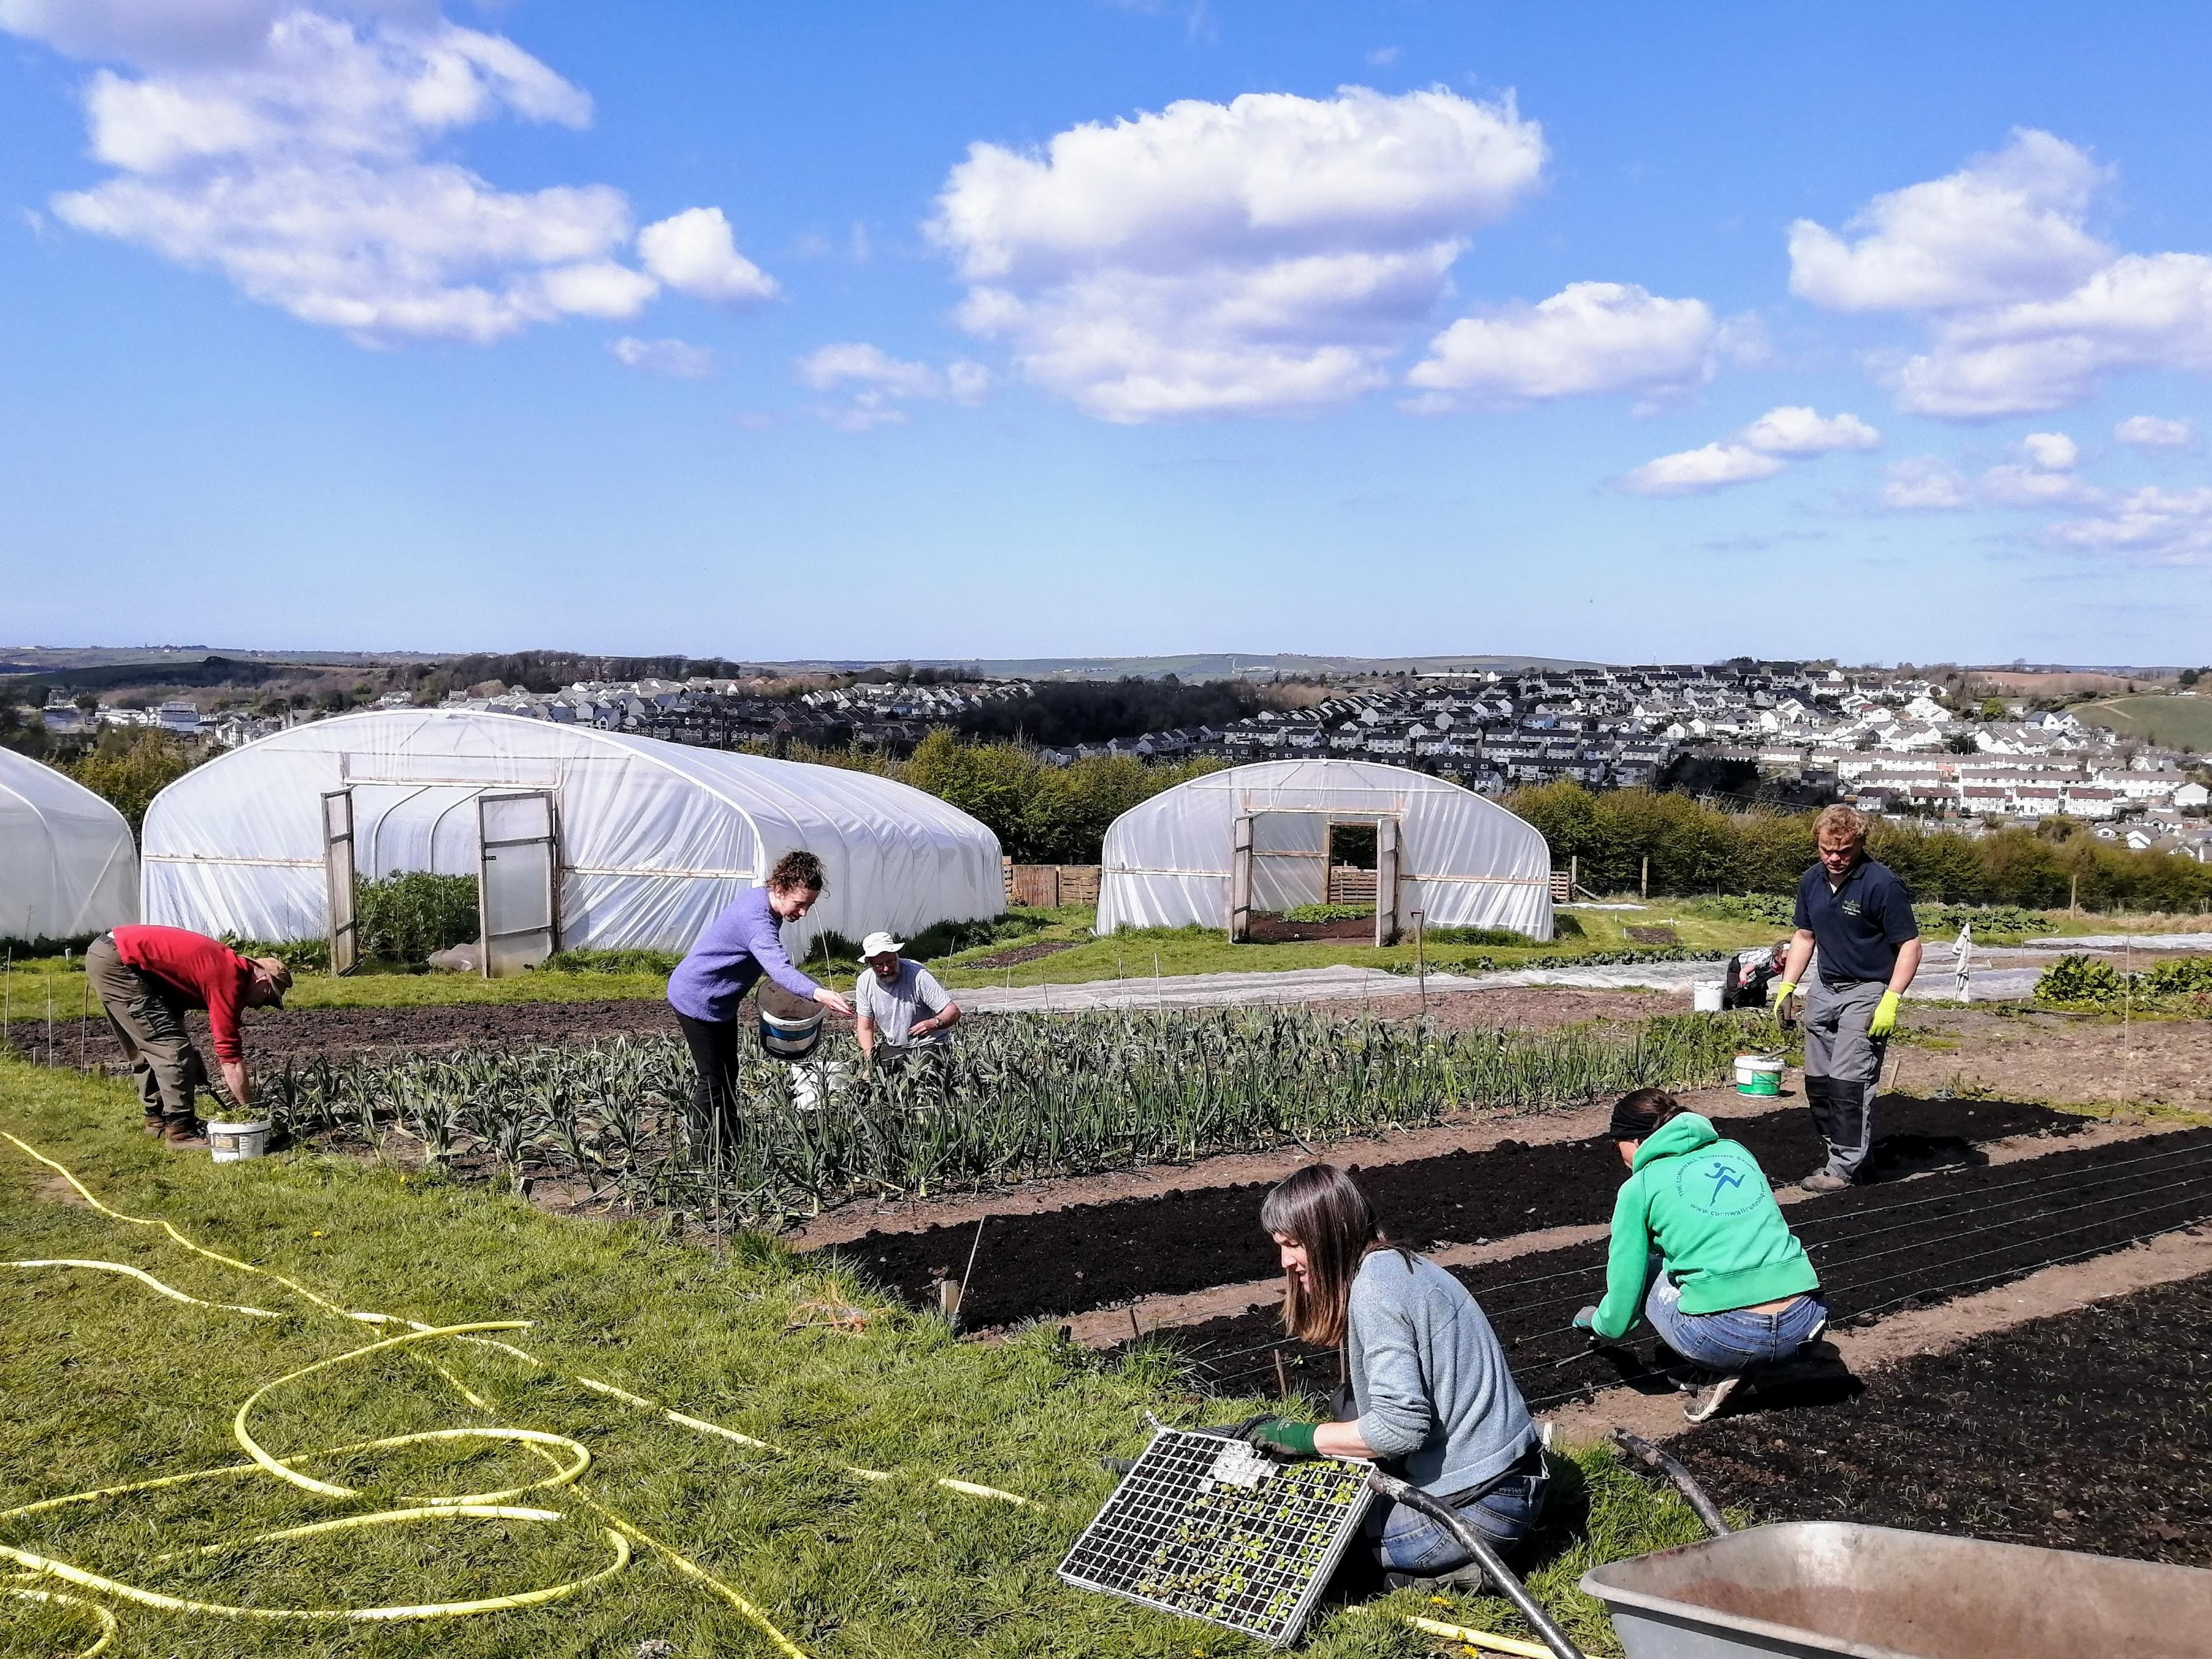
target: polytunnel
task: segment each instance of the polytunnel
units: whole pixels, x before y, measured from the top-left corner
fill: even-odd
[[[999,844],[988,828],[933,796],[872,774],[714,750],[519,716],[469,711],[409,709],[367,713],[302,725],[252,742],[186,775],[157,795],[145,817],[143,895],[148,921],[267,940],[330,937],[335,967],[349,965],[352,882],[413,871],[477,876],[492,971],[508,971],[568,948],[686,950],[708,920],[789,850],[811,850],[828,866],[827,892],[786,941],[796,956],[824,929],[855,939],[879,927],[902,933],[999,913],[1003,890]]]
[[[1418,912],[1425,927],[1506,927],[1540,940],[1553,938],[1549,851],[1539,830],[1504,808],[1455,782],[1401,768],[1343,759],[1314,758],[1252,764],[1201,776],[1155,795],[1116,818],[1105,836],[1097,927],[1101,934],[1129,927],[1225,927],[1234,940],[1248,937],[1252,916],[1329,902],[1342,894],[1344,846],[1355,839],[1363,856],[1371,846],[1376,939],[1386,944],[1410,927]]]
[[[13,751],[0,749],[0,938],[27,941],[71,939],[138,920],[138,861],[129,825],[112,805],[58,769]]]

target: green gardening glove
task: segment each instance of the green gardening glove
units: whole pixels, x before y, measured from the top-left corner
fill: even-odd
[[[1895,1024],[1900,1001],[1899,994],[1894,990],[1886,990],[1870,1019],[1869,1029],[1869,1036],[1876,1038],[1887,1037],[1892,1031]]]
[[[1292,1457],[1310,1457],[1317,1455],[1315,1443],[1316,1425],[1275,1416],[1266,1416],[1242,1428],[1238,1436],[1259,1449]]]

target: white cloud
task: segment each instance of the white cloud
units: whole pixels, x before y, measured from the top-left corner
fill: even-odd
[[[2069,435],[2061,433],[2039,432],[2028,434],[2023,440],[2021,447],[2033,467],[2047,471],[2066,471],[2075,468],[2079,459],[2078,446]]]
[[[2153,486],[2136,489],[2107,502],[2094,514],[2056,523],[2048,531],[2048,539],[2062,546],[2088,552],[2126,555],[2142,562],[2184,564],[2212,563],[2212,489],[2168,490]]]
[[[431,0],[346,5],[358,21],[270,0],[0,0],[0,26],[75,53],[128,63],[135,72],[96,70],[84,89],[93,155],[114,171],[91,188],[53,198],[55,216],[78,230],[137,244],[182,265],[219,270],[247,296],[373,344],[434,337],[483,343],[569,315],[621,320],[636,314],[659,290],[654,277],[623,262],[632,221],[623,194],[603,185],[502,191],[463,165],[425,152],[458,130],[502,116],[580,128],[591,120],[589,96],[510,40],[447,22]]]
[[[1809,406],[1781,406],[1766,412],[1726,440],[1656,459],[1628,471],[1617,483],[1632,494],[1675,496],[1701,493],[1772,477],[1783,471],[1789,459],[1809,458],[1838,451],[1861,451],[1878,447],[1881,435],[1870,425],[1849,412],[1825,418]]]
[[[1825,419],[1808,406],[1784,406],[1771,410],[1737,434],[1744,444],[1764,453],[1792,457],[1809,457],[1838,451],[1869,450],[1880,447],[1880,432],[1856,416],[1846,412]]]
[[[957,316],[972,333],[1008,340],[1023,374],[1100,417],[1128,423],[1177,416],[1283,411],[1338,402],[1387,382],[1389,360],[1448,293],[1447,272],[1473,231],[1498,220],[1539,185],[1547,153],[1539,125],[1521,117],[1510,98],[1486,105],[1439,89],[1392,97],[1348,87],[1329,100],[1250,93],[1224,105],[1190,100],[1114,125],[1086,124],[1057,134],[1041,154],[977,143],[949,177],[927,234],[955,258],[969,292]]]
[[[967,406],[981,402],[992,382],[988,370],[966,360],[954,360],[941,371],[926,363],[895,359],[872,343],[842,343],[823,346],[799,361],[795,368],[801,383],[835,398],[817,410],[833,425],[855,431],[905,421],[904,402],[944,400]]]
[[[1842,311],[1949,309],[2053,297],[2065,293],[2108,261],[2112,252],[2086,232],[2081,223],[2095,189],[2110,176],[2081,151],[2046,132],[2023,129],[1999,153],[1975,158],[1956,173],[1876,197],[1844,228],[1863,233],[1854,244],[1808,219],[1796,221],[1789,231],[1792,292],[1823,307]]]
[[[720,208],[695,208],[645,227],[636,238],[641,258],[647,270],[671,288],[703,300],[730,307],[750,306],[774,297],[779,292],[775,282],[737,251],[732,228]]]
[[[1924,456],[1899,460],[1890,466],[1879,497],[1881,505],[1891,509],[1914,511],[1964,510],[1972,505],[1972,486],[1940,457]]]
[[[1469,403],[1496,406],[1577,395],[1623,392],[1651,400],[1692,392],[1711,378],[1722,343],[1722,327],[1702,301],[1658,297],[1635,285],[1589,282],[1574,283],[1537,305],[1507,307],[1456,321],[1430,342],[1429,354],[1406,378],[1433,395],[1419,405],[1431,410]]]
[[[2118,441],[2146,452],[2194,448],[2197,441],[2197,431],[2190,422],[2148,416],[2136,416],[2118,422],[2112,434]]]
[[[2212,374],[2212,258],[2189,252],[2118,255],[2085,226],[2096,192],[2115,175],[2078,149],[2044,131],[2019,130],[2002,152],[1973,160],[1957,173],[1876,198],[1846,228],[1865,233],[1853,244],[1806,220],[1791,228],[1792,291],[1832,310],[1905,312],[1926,317],[1934,332],[1929,347],[1881,368],[1901,410],[1965,422],[2050,411],[2082,403],[2112,374],[2173,368]]]
[[[1784,460],[1739,443],[1716,443],[1696,449],[1661,457],[1632,470],[1620,479],[1620,486],[1632,493],[1650,495],[1679,495],[1704,493],[1726,486],[1765,478],[1782,471],[1786,464]]]
[[[623,366],[646,373],[677,379],[706,379],[714,372],[714,353],[678,338],[643,339],[625,335],[611,343],[608,349]]]

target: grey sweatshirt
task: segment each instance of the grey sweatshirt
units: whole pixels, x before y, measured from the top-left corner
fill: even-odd
[[[1433,1495],[1450,1494],[1482,1486],[1509,1468],[1538,1437],[1500,1343],[1478,1304],[1458,1279],[1425,1258],[1384,1249],[1368,1255],[1356,1275],[1347,1304],[1346,1361],[1361,1437],[1380,1459],[1400,1464],[1406,1480]]]

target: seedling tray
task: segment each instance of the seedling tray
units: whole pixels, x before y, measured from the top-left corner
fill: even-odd
[[[1170,1613],[1212,1622],[1280,1648],[1295,1641],[1372,1500],[1363,1462],[1328,1458],[1277,1462],[1241,1442],[1196,1432],[1162,1429],[1060,1565],[1058,1576],[1073,1585],[1121,1596]]]

